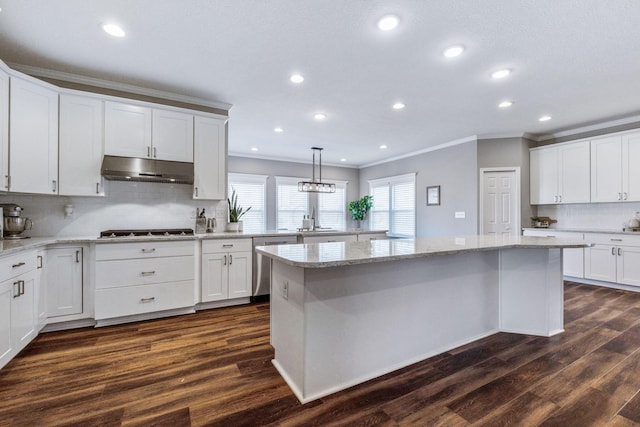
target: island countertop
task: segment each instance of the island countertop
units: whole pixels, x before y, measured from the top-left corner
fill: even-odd
[[[461,236],[403,239],[378,240],[359,242],[341,242],[263,246],[256,247],[257,252],[292,266],[308,268],[322,268],[398,260],[443,255],[452,255],[464,252],[481,251],[515,248],[529,249],[572,248],[586,248],[594,245],[573,239],[565,239],[531,236],[506,236],[472,235],[470,236]]]

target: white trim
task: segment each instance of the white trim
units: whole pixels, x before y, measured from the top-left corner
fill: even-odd
[[[390,183],[396,181],[402,181],[413,177],[414,181],[417,174],[418,173],[414,172],[412,173],[411,173],[400,175],[369,180],[368,183],[371,187],[372,184],[385,183]]]
[[[365,164],[359,166],[360,169],[390,162],[430,152],[435,151],[457,145],[463,144],[469,142],[477,141],[478,139],[477,135],[467,137],[463,138],[427,148],[382,160]]]
[[[226,102],[208,100],[196,97],[182,95],[174,93],[147,88],[95,78],[87,77],[75,74],[20,64],[12,63],[8,63],[9,67],[27,74],[34,76],[48,78],[97,87],[128,92],[132,93],[177,101],[226,110],[230,110],[234,105]]]
[[[516,206],[514,214],[515,220],[515,225],[514,230],[519,236],[521,228],[521,176],[520,167],[494,167],[492,168],[480,168],[479,173],[480,173],[479,202],[479,234],[484,234],[484,218],[483,203],[484,179],[485,173],[492,172],[515,172],[515,178]]]
[[[540,135],[535,139],[539,142],[570,136],[587,132],[600,130],[622,125],[640,122],[640,115],[636,115],[625,118],[608,121],[592,125],[589,125],[568,130],[556,132],[551,134]]]
[[[233,152],[229,152],[228,156],[243,158],[248,158],[253,159],[274,161],[294,163],[307,164],[311,165],[313,162],[306,159],[305,160],[274,156],[262,155],[254,155],[242,153]],[[357,165],[341,163],[340,164],[330,163],[323,161],[323,167],[327,166],[354,169],[358,169]]]

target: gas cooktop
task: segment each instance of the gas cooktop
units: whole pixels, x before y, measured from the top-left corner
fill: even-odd
[[[131,237],[139,237],[170,236],[194,236],[194,229],[136,229],[124,230],[120,230],[108,230],[100,232],[100,238],[108,238]]]

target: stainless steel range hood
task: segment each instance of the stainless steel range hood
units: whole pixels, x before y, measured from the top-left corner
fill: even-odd
[[[160,160],[141,158],[133,158],[104,155],[102,165],[101,172],[105,179],[111,180],[132,181],[157,182],[172,183],[193,184],[194,180],[194,170],[193,163]]]

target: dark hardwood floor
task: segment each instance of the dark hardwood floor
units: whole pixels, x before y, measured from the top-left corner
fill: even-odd
[[[565,283],[565,333],[549,338],[500,333],[435,357],[302,407],[270,363],[273,354],[269,342],[269,307],[267,303],[205,311],[193,315],[97,329],[90,328],[42,334],[0,372],[0,426],[10,426],[218,426],[271,425],[294,426],[360,425],[477,426],[625,426],[640,424],[640,294],[604,288]]]

